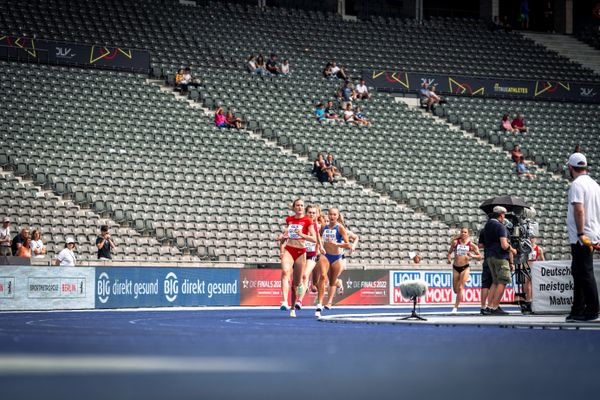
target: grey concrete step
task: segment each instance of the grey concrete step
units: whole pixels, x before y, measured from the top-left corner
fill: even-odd
[[[580,41],[574,37],[569,35],[555,34],[547,34],[527,32],[520,32],[524,37],[528,38],[541,45],[591,70],[600,75],[600,51]]]

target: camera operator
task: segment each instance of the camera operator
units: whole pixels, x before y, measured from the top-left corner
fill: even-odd
[[[111,249],[116,247],[116,246],[111,237],[109,233],[109,229],[107,225],[101,226],[101,231],[100,236],[96,239],[96,243],[98,250],[97,256],[99,260],[112,260]]]
[[[593,243],[597,244],[600,240],[600,186],[587,173],[587,159],[582,153],[573,153],[568,160],[568,169],[573,181],[569,190],[568,196],[567,228],[571,246],[572,260],[571,267],[574,285],[573,296],[573,302],[570,314],[566,318],[566,322],[585,321],[591,321],[598,318],[599,310],[599,303],[597,287],[593,267]]]
[[[485,249],[484,242],[485,242],[484,233],[484,228],[482,227],[479,234],[478,241],[478,248],[483,251],[483,262],[482,266],[481,287],[481,306],[480,313],[483,315],[490,315],[491,311],[488,305],[488,299],[490,291],[495,287],[492,281],[492,277],[488,262],[488,253]]]
[[[494,315],[504,315],[508,314],[499,305],[505,289],[506,285],[512,282],[512,278],[511,273],[514,269],[513,257],[518,251],[511,247],[509,240],[509,233],[507,229],[504,225],[505,215],[507,211],[505,207],[499,206],[493,207],[493,214],[484,227],[483,237],[486,256],[492,277],[493,284],[488,295],[488,300],[489,314]]]

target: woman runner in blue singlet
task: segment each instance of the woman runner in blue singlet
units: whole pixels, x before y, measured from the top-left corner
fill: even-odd
[[[343,258],[343,248],[351,249],[352,245],[349,243],[348,236],[344,223],[343,217],[337,208],[331,208],[328,210],[329,224],[321,228],[321,238],[325,252],[324,256],[319,259],[318,266],[318,270],[320,274],[318,285],[318,302],[315,315],[320,316],[323,308],[328,309],[332,307],[334,298],[336,291],[338,278],[345,266],[345,261]],[[329,281],[328,300],[327,304],[323,307],[323,303],[325,291],[325,283]]]

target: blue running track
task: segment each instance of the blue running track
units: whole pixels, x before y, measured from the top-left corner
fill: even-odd
[[[0,400],[36,399],[173,399],[284,399],[471,399],[599,399],[597,387],[600,377],[600,331],[519,329],[488,327],[452,327],[324,323],[315,320],[312,310],[301,311],[295,320],[280,310],[249,309],[24,313],[0,314]],[[97,371],[19,371],[12,356],[58,356],[115,357],[128,357],[135,363],[143,363],[144,356],[177,361],[183,359],[206,361],[206,370],[164,369],[149,372],[135,368]],[[334,309],[330,314],[378,312],[397,313],[399,309]],[[212,369],[212,358],[241,364],[241,369],[223,367]],[[253,364],[247,360],[261,360],[259,371],[249,370]]]

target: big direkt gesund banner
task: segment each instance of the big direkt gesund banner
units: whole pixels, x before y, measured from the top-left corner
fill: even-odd
[[[96,267],[96,281],[95,302],[96,308],[179,306],[223,306],[240,304],[239,269],[207,268],[172,268],[144,267],[104,268]]]
[[[0,34],[0,57],[40,62],[41,63],[83,66],[148,73],[150,68],[150,54],[147,50],[82,44],[36,39],[25,37],[18,37]]]
[[[532,308],[535,313],[566,313],[570,312],[573,300],[573,280],[571,270],[571,261],[565,260],[563,261],[539,261],[533,264],[532,269]],[[595,268],[595,277],[598,285],[600,282],[600,268]]]
[[[453,304],[456,298],[452,286],[452,271],[427,271],[401,270],[399,271],[390,271],[390,296],[389,300],[390,304],[406,304],[412,302],[408,299],[403,299],[400,290],[400,284],[405,281],[410,280],[424,280],[428,286],[428,290],[425,296],[419,299],[420,304],[433,304],[446,305]],[[471,304],[476,305],[480,304],[481,298],[481,271],[471,271],[469,280],[467,281],[461,302],[463,304]],[[512,284],[507,286],[502,302],[510,302],[514,301],[514,289]]]
[[[343,272],[340,278],[344,287],[342,294],[336,294],[333,304],[344,305],[387,305],[389,300],[389,274],[387,270],[349,270]],[[242,269],[240,273],[241,287],[241,305],[256,306],[278,306],[282,300],[281,287],[281,271],[274,269]],[[304,305],[311,305],[315,303],[316,293],[308,291],[303,301]],[[292,299],[290,294],[287,299]],[[327,302],[327,294],[324,301]]]
[[[0,271],[0,310],[46,310],[69,309],[94,309],[94,285],[95,281],[94,268],[42,267],[20,266],[1,266]]]
[[[428,86],[436,85],[438,93],[457,95],[487,97],[505,97],[523,99],[532,99],[589,102],[596,103],[600,102],[600,83],[583,83],[567,81],[557,81],[495,78],[462,76],[458,75],[446,75],[386,70],[363,70],[363,77],[368,85],[380,89],[396,92],[408,92],[417,93],[425,82]]]

